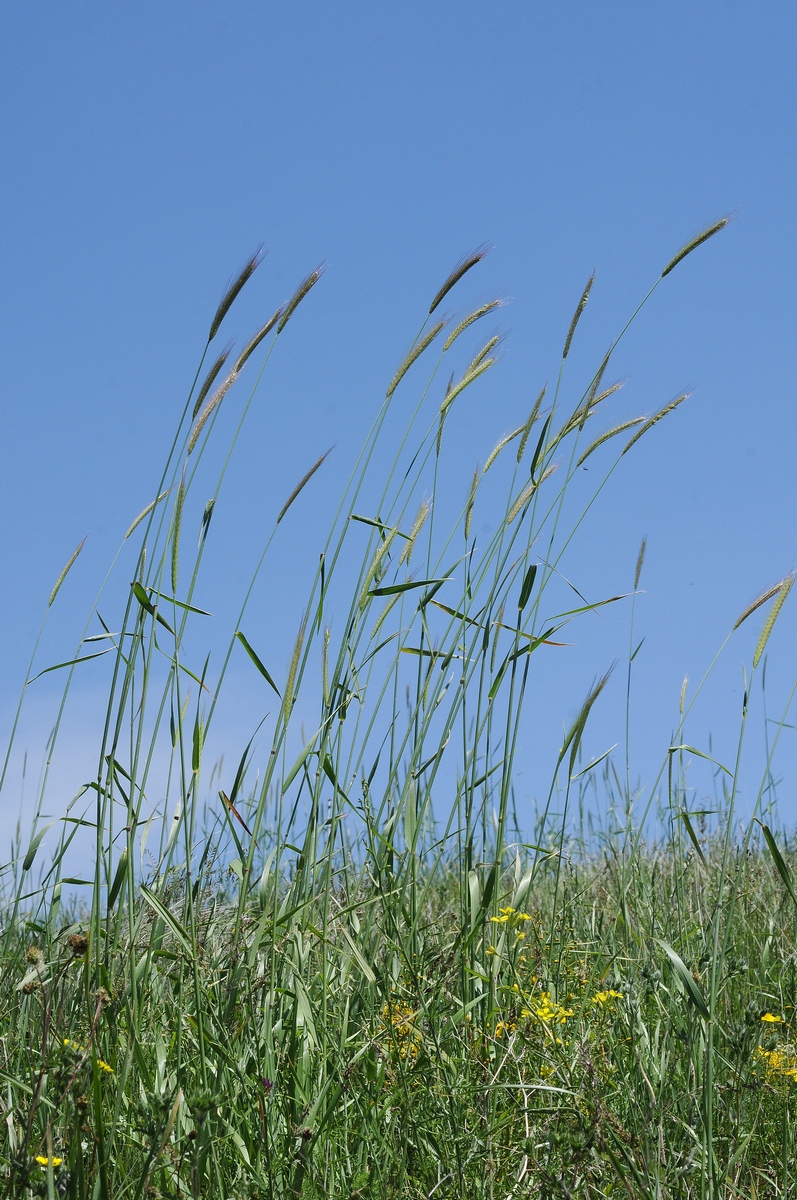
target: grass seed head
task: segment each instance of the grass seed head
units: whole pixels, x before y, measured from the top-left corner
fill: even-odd
[[[491,248],[490,243],[484,243],[471,253],[464,256],[454,268],[436,294],[429,308],[429,316],[433,313],[448,293],[464,276],[468,272],[484,258]]]
[[[208,337],[208,344],[212,341],[226,315],[240,292],[265,256],[262,244],[248,259],[239,273],[229,284],[218,306],[211,325]]]

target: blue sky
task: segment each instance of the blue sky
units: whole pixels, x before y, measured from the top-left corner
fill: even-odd
[[[5,736],[51,586],[78,540],[89,539],[48,620],[39,666],[69,657],[105,571],[130,520],[150,498],[224,282],[260,242],[270,251],[229,321],[240,342],[322,260],[328,271],[295,318],[270,377],[268,394],[236,456],[205,594],[214,612],[243,589],[261,535],[308,464],[334,443],[330,461],[296,509],[259,609],[260,643],[284,671],[301,587],[324,537],[317,516],[333,503],[385,388],[443,278],[462,253],[487,240],[494,246],[456,302],[504,296],[505,357],[456,433],[463,471],[450,482],[464,494],[475,463],[525,415],[541,384],[555,372],[570,317],[589,273],[598,272],[574,356],[574,372],[590,370],[674,251],[705,224],[732,212],[731,225],[673,272],[625,340],[615,369],[629,380],[615,413],[651,412],[688,386],[695,395],[624,460],[568,564],[569,575],[590,598],[630,588],[639,542],[647,534],[648,554],[635,621],[647,642],[637,661],[633,736],[636,770],[649,779],[667,750],[683,676],[700,677],[745,604],[795,565],[795,431],[795,9],[786,3],[474,3],[170,3],[6,5],[0,15],[3,189],[2,260],[3,437],[0,443],[4,617],[0,639],[0,731]],[[535,702],[547,741],[571,718],[594,674],[627,651],[628,610],[578,627],[573,651]],[[731,642],[696,715],[689,739],[723,758],[734,753],[743,683],[761,621],[756,616]],[[90,762],[100,685],[87,674],[79,679],[48,809],[56,812]],[[58,697],[55,675],[31,685],[19,739],[34,777]],[[780,711],[795,677],[795,617],[787,608],[772,639],[767,685],[772,712]],[[599,753],[616,738],[625,697],[618,677],[596,713],[587,751]],[[794,823],[795,734],[785,731],[781,749],[782,817]],[[232,687],[261,716],[262,697],[243,666]],[[18,808],[19,761],[0,811],[7,822]],[[236,733],[232,717],[218,743]]]

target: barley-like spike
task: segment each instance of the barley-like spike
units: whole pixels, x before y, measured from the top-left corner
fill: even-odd
[[[331,452],[333,446],[328,451],[323,454],[313,465],[302,478],[293,490],[280,511],[276,521],[277,526],[279,524],[293,503],[305,486],[320,467]]]
[[[262,341],[274,327],[281,315],[283,309],[279,308],[275,312],[264,325],[250,340],[244,348],[238,358],[233,369],[235,374],[237,375]]]
[[[388,552],[398,531],[398,527],[394,526],[389,531],[384,540],[377,549],[362,586],[358,602],[360,611],[364,611],[370,601],[369,590],[379,571],[382,560]]]
[[[306,618],[302,620],[294,648],[283,698],[282,710],[285,715],[286,723],[289,718],[293,702],[293,694],[296,676],[304,638],[306,622]]]
[[[646,536],[643,536],[638,555],[635,572],[634,583],[634,590],[636,590],[638,586],[644,562],[646,552],[647,540]]]
[[[523,433],[526,427],[525,424],[505,435],[496,445],[488,457],[481,474],[485,475],[505,446],[519,435]]]
[[[501,299],[497,299],[483,305],[463,319],[452,331],[448,336],[443,345],[443,352],[447,351],[455,341],[470,325],[496,309],[502,307],[507,302]]]
[[[591,405],[597,393],[608,365],[612,352],[611,348],[606,354],[591,384],[587,397],[587,404]]]
[[[185,494],[185,469],[178,488],[175,506],[172,539],[171,574],[172,592],[176,597],[178,574],[179,540]]]
[[[326,267],[323,262],[302,281],[292,297],[283,308],[277,332],[281,333],[295,310],[324,273]]]
[[[577,325],[588,301],[589,296],[595,277],[594,271],[588,281],[585,287],[578,305],[571,321],[562,355],[563,361],[567,358],[575,331]]]
[[[666,276],[687,256],[694,250],[725,227],[729,222],[730,218],[724,217],[694,237],[675,255],[662,272],[661,279]]]
[[[791,572],[781,583],[771,609],[760,634],[753,656],[753,669],[757,667],[781,610],[793,585],[795,577],[795,572]]]
[[[123,540],[127,540],[138,526],[149,514],[155,507],[159,503],[169,494],[169,489],[167,489],[145,507],[134,520],[125,534]]]
[[[611,438],[645,421],[645,417],[638,417],[629,420],[607,431],[594,440],[577,461],[575,469],[578,469],[584,462],[598,447]]]
[[[484,243],[470,254],[464,256],[452,271],[436,294],[429,308],[430,316],[439,305],[450,290],[458,283],[461,278],[484,258],[491,248],[490,244]]]
[[[688,674],[684,678],[681,689],[679,703],[679,714],[683,717],[688,681]]]
[[[470,374],[498,345],[502,340],[501,335],[496,335],[491,338],[488,341],[476,355],[471,362],[466,370],[465,375]]]
[[[412,347],[400,366],[387,389],[386,398],[390,398],[396,389],[401,380],[410,368],[438,335],[446,322],[440,321],[419,341]]]
[[[79,543],[62,570],[53,588],[48,601],[48,608],[52,605],[66,577],[83,548],[88,535],[85,536]]]
[[[188,441],[187,452],[189,456],[193,451],[204,426],[214,410],[219,405],[237,377],[238,371],[234,367],[207,403],[197,419]]]
[[[477,378],[488,370],[496,362],[496,358],[488,357],[481,362],[471,371],[465,374],[460,381],[449,390],[441,406],[440,413],[447,412],[453,402],[461,392],[473,382]]]
[[[399,565],[409,562],[413,551],[415,542],[420,532],[428,517],[431,507],[428,499],[422,501],[405,545],[402,550],[399,560]]]
[[[645,422],[637,432],[632,437],[623,449],[621,456],[628,452],[633,445],[651,428],[662,419],[675,409],[692,394],[687,391],[665,406]]]
[[[619,381],[598,395],[589,398],[578,408],[559,434],[559,440],[577,427],[582,431],[588,418],[592,416],[598,405],[609,396],[624,386],[625,381]]]
[[[507,524],[512,523],[519,513],[526,505],[532,497],[539,486],[549,478],[558,468],[558,464],[551,464],[543,473],[538,481],[531,480],[522,491],[513,505],[507,517]]]
[[[785,579],[781,579],[776,583],[768,588],[746,607],[733,626],[733,631],[739,628],[741,624],[761,606],[774,596],[783,586]]]
[[[519,464],[523,456],[531,430],[535,422],[538,418],[541,405],[547,390],[547,381],[538,396],[532,409],[528,419],[524,427],[517,453],[517,463]]]
[[[328,627],[324,629],[322,648],[322,687],[324,707],[327,709],[329,705],[329,686],[328,663],[328,654],[331,634]]]
[[[402,597],[402,593],[398,592],[389,597],[380,615],[374,625],[370,636],[372,641],[375,639],[385,620],[394,606]]]
[[[192,414],[192,419],[195,419],[207,395],[230,354],[233,344],[230,340],[219,355],[208,373],[197,397]]]
[[[480,477],[478,466],[474,472],[466,506],[464,534],[466,543],[469,541],[471,525],[476,493]]]
[[[254,272],[264,257],[262,244],[249,258],[235,279],[230,282],[219,304],[212,322],[208,338],[208,343],[212,341],[231,306],[242,289]]]

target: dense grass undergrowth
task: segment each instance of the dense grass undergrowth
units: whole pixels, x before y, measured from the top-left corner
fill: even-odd
[[[197,499],[199,462],[212,463],[216,417],[234,383],[266,351],[234,437],[237,441],[271,352],[321,273],[313,272],[228,366],[229,348],[198,370],[154,501],[126,533],[119,560],[135,574],[117,633],[94,612],[72,660],[30,836],[5,866],[0,991],[0,1099],[4,1118],[0,1186],[8,1197],[388,1197],[789,1197],[796,1187],[793,1124],[797,1077],[794,850],[766,824],[771,755],[752,820],[739,826],[737,804],[747,710],[742,713],[736,770],[719,769],[721,810],[710,825],[686,806],[684,727],[695,695],[681,697],[680,720],[660,776],[645,793],[633,792],[610,758],[584,765],[581,738],[608,676],[596,680],[552,758],[551,788],[526,836],[514,818],[514,779],[523,751],[522,707],[535,682],[533,666],[567,624],[597,606],[578,603],[549,615],[559,564],[578,526],[623,455],[685,397],[644,418],[591,428],[618,386],[604,381],[617,341],[574,399],[563,370],[591,288],[589,280],[566,337],[559,380],[475,472],[464,507],[442,531],[441,461],[458,397],[494,367],[499,338],[457,357],[497,301],[450,322],[436,320],[440,303],[483,256],[466,257],[442,286],[377,415],[325,542],[284,681],[264,663],[247,607],[271,540],[230,625],[228,650],[219,667],[187,657],[185,632],[206,618],[194,595],[232,447],[223,448],[214,494]],[[98,735],[97,771],[50,835],[42,816],[51,762],[74,672],[99,651],[112,664],[106,720]],[[242,655],[275,697],[270,714],[251,728],[267,746],[263,763],[249,739],[230,777],[202,761],[206,738],[232,654]],[[751,685],[792,582],[788,576],[742,613],[738,625],[768,604],[750,672]],[[436,349],[439,355],[406,420],[406,434],[384,452],[385,419]],[[500,475],[505,496],[484,544],[471,529],[486,472]],[[566,496],[583,461],[620,445],[577,512]],[[69,857],[84,835],[93,839],[93,879],[75,893]],[[254,256],[229,288],[213,320],[205,354],[260,259]],[[316,728],[298,730],[294,707],[314,696]],[[317,461],[277,514],[275,531],[324,461]],[[580,819],[587,792],[605,815],[586,832]],[[723,223],[685,245],[661,279]],[[50,596],[54,604],[74,556]]]

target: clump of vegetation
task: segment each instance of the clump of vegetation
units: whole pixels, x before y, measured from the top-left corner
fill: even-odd
[[[229,647],[218,671],[187,656],[185,632],[207,618],[195,598],[217,498],[231,457],[226,447],[214,494],[195,510],[198,463],[214,454],[213,427],[233,385],[265,345],[265,366],[293,314],[321,277],[315,270],[255,334],[230,368],[227,348],[205,369],[216,335],[261,258],[254,254],[223,295],[155,497],[125,534],[125,552],[137,544],[135,571],[118,633],[95,613],[67,673],[100,651],[112,665],[106,721],[98,737],[97,771],[35,884],[31,875],[43,854],[42,792],[30,840],[6,868],[1,995],[4,1135],[0,1182],[6,1196],[131,1197],[652,1197],[789,1196],[794,1183],[793,1118],[796,1065],[793,849],[759,819],[735,834],[739,763],[724,787],[722,819],[708,827],[684,807],[685,697],[662,784],[641,813],[608,758],[581,766],[582,735],[609,675],[593,684],[556,752],[550,792],[527,842],[513,813],[513,787],[534,657],[555,651],[561,628],[595,604],[546,615],[552,579],[584,511],[574,516],[564,500],[584,459],[607,462],[587,508],[626,452],[683,401],[584,436],[618,386],[605,381],[617,341],[578,397],[567,400],[564,367],[592,286],[587,283],[564,342],[559,379],[477,470],[452,528],[440,531],[439,463],[458,398],[496,365],[498,336],[462,353],[497,300],[467,313],[446,333],[437,307],[484,256],[482,248],[462,260],[443,284],[389,388],[331,525],[294,637],[286,678],[267,666],[247,606],[272,540],[230,625]],[[255,780],[253,740],[208,801],[204,745],[233,653],[244,657],[275,697],[259,736],[269,743]],[[61,899],[74,838],[88,828],[95,843],[85,905]],[[437,353],[393,455],[382,453],[387,415]],[[504,505],[484,543],[472,531],[486,472],[504,476]],[[742,613],[739,623],[769,603],[751,670],[756,671],[793,580],[788,576]],[[587,789],[602,799],[604,822],[587,830],[579,819]],[[324,463],[315,461],[276,515],[275,530]],[[725,224],[722,220],[684,246],[660,278]],[[309,736],[294,709],[313,695],[317,718]],[[666,808],[663,837],[649,841],[654,797]],[[79,550],[53,588],[54,601]]]

